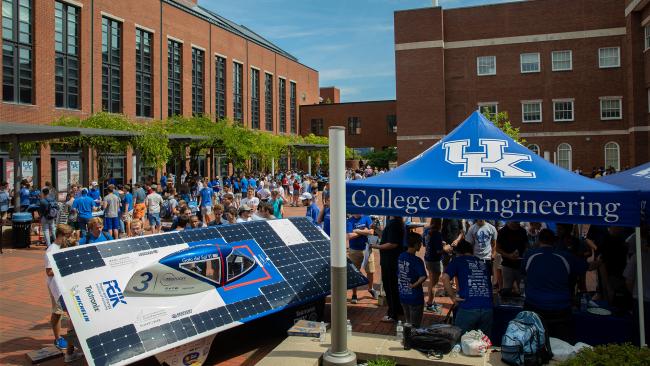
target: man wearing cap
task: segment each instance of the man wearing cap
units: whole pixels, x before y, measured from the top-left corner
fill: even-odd
[[[306,215],[314,225],[317,225],[317,222],[320,211],[319,207],[314,203],[312,195],[308,192],[305,192],[300,196],[303,206],[307,206]]]
[[[81,196],[75,199],[72,205],[72,210],[77,213],[77,221],[80,228],[82,237],[85,235],[87,228],[88,221],[92,218],[92,209],[94,205],[93,199],[88,196],[88,191],[85,187],[81,191]]]
[[[93,199],[95,206],[100,206],[101,201],[101,197],[97,181],[92,181],[91,186],[89,193],[88,192],[89,197]]]
[[[248,205],[244,204],[240,206],[239,211],[239,215],[236,221],[237,223],[241,223],[251,221],[251,209]]]
[[[151,229],[153,234],[160,233],[161,224],[160,213],[163,202],[162,197],[157,192],[157,185],[152,183],[151,188],[151,193],[147,196],[145,200],[145,204],[147,208],[147,215]]]

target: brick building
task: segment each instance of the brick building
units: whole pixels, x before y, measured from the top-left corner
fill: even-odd
[[[306,135],[312,133],[318,136],[327,136],[329,127],[334,126],[346,126],[346,145],[360,153],[364,153],[396,146],[397,128],[396,105],[395,100],[340,103],[339,90],[334,87],[320,88],[321,97],[324,101],[329,99],[331,103],[301,106],[300,111],[301,126],[300,135]]]
[[[609,0],[537,0],[453,9],[436,7],[399,11],[394,13],[397,111],[399,122],[397,142],[400,163],[406,161],[436,142],[479,107],[486,107],[493,111],[507,111],[513,124],[519,127],[531,150],[568,169],[613,166],[618,169],[650,161],[650,51],[650,8],[648,0],[613,1]]]
[[[164,119],[171,115],[205,114],[214,119],[227,118],[240,121],[250,128],[282,134],[294,134],[300,130],[299,105],[318,103],[318,72],[302,64],[294,57],[254,32],[198,5],[196,0],[149,0],[127,1],[91,0],[2,0],[2,74],[3,84],[0,107],[0,122],[48,124],[63,115],[85,117],[102,110],[122,114],[136,120]],[[45,145],[31,161],[23,165],[40,185],[46,180],[66,180],[82,176],[85,183],[98,177],[98,168],[90,150],[66,151]],[[120,181],[129,181],[134,174],[132,151],[108,160],[109,170]],[[220,160],[209,156],[199,164],[203,174],[210,174]],[[8,151],[0,151],[2,179],[7,179]],[[152,170],[135,163],[138,176],[150,174]]]

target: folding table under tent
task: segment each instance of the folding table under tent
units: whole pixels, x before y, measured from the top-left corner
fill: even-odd
[[[640,221],[639,192],[584,177],[550,163],[509,137],[476,110],[462,123],[441,140],[415,158],[388,172],[363,180],[347,181],[346,186],[346,208],[348,213],[449,218],[463,218],[587,224],[637,227],[637,252],[640,245],[638,228]],[[644,342],[643,326],[640,339]],[[640,261],[636,263],[640,274]]]

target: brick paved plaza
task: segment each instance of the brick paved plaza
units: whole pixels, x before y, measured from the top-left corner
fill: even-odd
[[[4,248],[4,252],[0,256],[0,350],[0,365],[31,365],[25,353],[52,345],[53,337],[49,323],[50,307],[45,279],[44,260],[45,246],[33,246],[28,249],[18,249]],[[267,354],[284,339],[283,333],[268,326],[253,324],[238,327],[216,336],[206,365],[234,366],[239,365],[254,365]],[[359,304],[348,304],[348,314],[353,326],[354,331],[382,334],[390,334],[394,332],[394,325],[380,322],[387,308],[378,306],[376,301],[372,299],[367,291],[359,289]],[[287,216],[303,216],[305,208],[286,207]],[[64,365],[63,356],[41,364],[49,366]],[[425,313],[425,325],[437,320],[433,314]],[[329,305],[325,307],[325,320],[329,321]],[[156,364],[145,360],[136,364],[141,365]],[[448,305],[448,298],[437,298],[438,302],[443,302]],[[376,278],[380,278],[379,268],[378,264]]]

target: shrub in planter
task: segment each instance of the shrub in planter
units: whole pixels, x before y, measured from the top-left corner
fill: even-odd
[[[640,348],[627,343],[625,344],[612,344],[597,346],[592,349],[588,348],[583,348],[575,357],[560,364],[560,366],[646,366],[650,365],[650,349],[646,348]]]
[[[396,366],[396,362],[392,360],[384,358],[379,358],[377,359],[368,361],[366,366]]]

